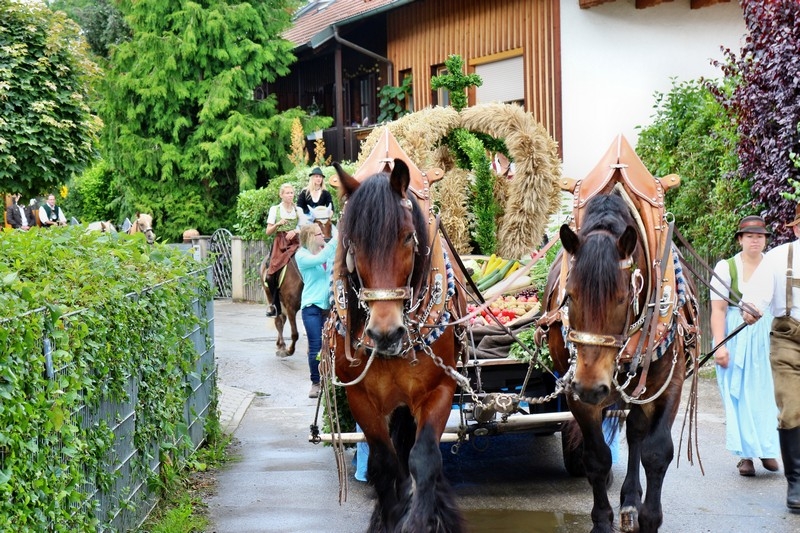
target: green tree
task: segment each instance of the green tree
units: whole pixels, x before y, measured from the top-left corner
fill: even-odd
[[[62,10],[72,19],[79,24],[92,51],[96,56],[105,58],[109,56],[111,46],[130,39],[131,32],[120,11],[108,0],[49,0],[49,4],[52,10]]]
[[[28,3],[21,0],[6,0],[0,3],[0,190],[7,191],[17,190],[25,195],[38,194],[53,190],[65,183],[73,174],[80,173],[95,154],[95,142],[101,123],[88,107],[90,83],[100,70],[89,58],[88,48],[77,25],[60,12],[53,13],[45,5]]]
[[[112,53],[109,72],[103,90],[104,145],[119,196],[115,203],[120,219],[138,210],[152,213],[160,234],[176,241],[189,226],[206,233],[224,225],[230,227],[234,219],[236,197],[240,191],[252,189],[291,168],[288,159],[293,118],[302,117],[306,133],[328,126],[330,117],[308,117],[301,109],[278,114],[273,96],[256,101],[252,88],[288,73],[293,45],[279,36],[289,26],[294,1],[284,0],[230,3],[224,0],[211,0],[201,3],[172,0],[121,0],[118,4],[134,34],[131,41],[120,43]]]
[[[654,123],[641,130],[636,151],[653,175],[660,176],[675,173],[681,176],[681,185],[667,193],[667,208],[675,215],[675,225],[699,253],[710,258],[730,257],[736,250],[732,237],[740,217],[758,213],[758,206],[752,205],[748,182],[740,178],[737,172],[738,160],[736,155],[737,137],[735,123],[717,100],[713,93],[731,93],[731,88],[710,82],[692,81],[678,82],[674,80],[668,93],[656,93]]]

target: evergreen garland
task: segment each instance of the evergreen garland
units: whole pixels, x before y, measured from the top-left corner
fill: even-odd
[[[475,134],[463,128],[456,128],[448,136],[445,141],[453,154],[459,167],[471,170],[475,176],[471,189],[471,195],[473,199],[472,210],[475,218],[472,235],[478,247],[478,252],[487,255],[495,252],[497,241],[497,225],[496,220],[499,213],[499,207],[494,199],[495,176],[491,170],[484,142]]]

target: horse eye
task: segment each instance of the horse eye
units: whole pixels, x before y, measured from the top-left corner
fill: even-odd
[[[414,233],[410,233],[406,235],[404,242],[407,245],[413,243],[414,237]]]

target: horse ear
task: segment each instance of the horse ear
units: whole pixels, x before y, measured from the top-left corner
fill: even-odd
[[[394,167],[391,173],[390,180],[391,186],[394,191],[403,198],[406,198],[406,193],[410,183],[410,173],[408,165],[401,159],[397,158],[394,161]]]
[[[636,229],[632,226],[628,225],[618,240],[617,245],[621,258],[626,258],[631,256],[637,244],[637,234]]]
[[[360,182],[344,171],[338,162],[333,162],[332,165],[335,169],[338,177],[340,186],[339,189],[344,196],[349,196],[360,186]]]
[[[571,255],[574,255],[579,246],[579,239],[576,233],[572,231],[568,224],[563,224],[560,228],[559,233],[563,248]]]

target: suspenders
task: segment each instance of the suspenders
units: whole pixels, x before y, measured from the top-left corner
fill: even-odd
[[[793,275],[793,254],[795,243],[792,242],[788,250],[787,259],[786,280],[787,278],[786,287],[786,305],[785,316],[789,316],[793,305],[792,294],[792,288],[800,288],[800,278],[795,278]]]

